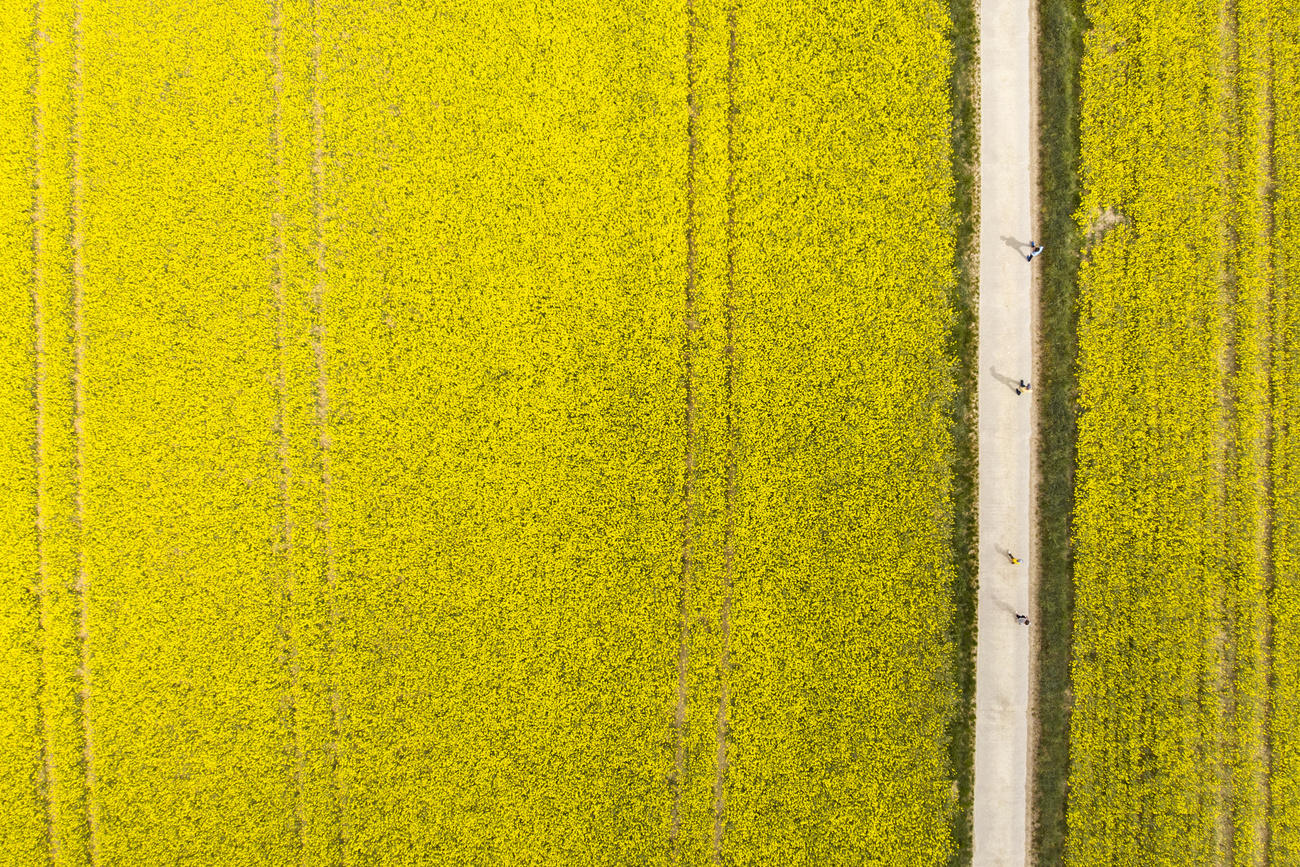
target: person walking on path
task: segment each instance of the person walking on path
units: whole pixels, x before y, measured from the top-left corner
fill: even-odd
[[[1018,395],[1021,395],[1023,391],[1027,391],[1031,390],[1031,385],[1022,379],[1021,378],[1018,385],[1015,389],[1015,393]]]
[[[1020,563],[1020,559],[1013,554],[1007,551],[1007,556],[1009,560],[1012,565],[1017,565]]]
[[[1029,618],[1025,614],[1016,613],[1015,617],[1017,624],[1028,626],[1030,622]]]
[[[1026,256],[1027,261],[1032,262],[1034,258],[1041,254],[1043,251],[1043,247],[1037,244],[1031,240],[1029,243],[1030,251]]]

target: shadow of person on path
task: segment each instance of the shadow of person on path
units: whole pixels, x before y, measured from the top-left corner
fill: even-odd
[[[1020,610],[1008,604],[1000,598],[996,602],[997,607],[1008,614],[1014,616],[1022,613]]]
[[[1008,235],[1003,235],[999,237],[1008,247],[1016,251],[1020,256],[1024,257],[1031,248],[1032,244],[1028,242],[1023,242]]]
[[[1009,550],[1001,546],[995,544],[994,547],[996,552],[1004,559],[1013,565],[1018,565],[1023,562],[1019,557],[1015,557]]]
[[[1006,386],[1011,390],[1014,391],[1020,386],[1020,379],[1014,379],[999,372],[996,367],[991,365],[989,370],[992,377]]]

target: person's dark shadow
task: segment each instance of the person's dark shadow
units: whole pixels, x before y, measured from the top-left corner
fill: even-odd
[[[1027,255],[1032,246],[1030,243],[1020,241],[1009,235],[1004,235],[1000,238],[1008,247],[1014,250],[1023,257]]]
[[[1000,545],[996,545],[992,547],[1002,559],[1006,560],[1006,564],[1011,565],[1017,565],[1017,563],[1023,563],[1025,560],[1020,560],[1016,563],[1011,563],[1011,552]]]
[[[1019,387],[1019,380],[1004,375],[998,372],[995,366],[990,366],[990,373],[993,377],[1013,391]]]

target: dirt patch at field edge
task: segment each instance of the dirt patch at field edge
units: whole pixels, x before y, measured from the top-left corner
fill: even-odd
[[[1129,217],[1112,207],[1106,209],[1099,214],[1090,222],[1087,234],[1087,241],[1090,246],[1094,246],[1100,243],[1107,232],[1116,227],[1129,224]]]

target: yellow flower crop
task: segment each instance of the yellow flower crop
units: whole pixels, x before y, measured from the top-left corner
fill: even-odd
[[[947,7],[937,3],[880,2],[823,11],[819,3],[745,5],[737,72],[736,381],[736,549],[730,722],[734,740],[727,794],[729,851],[739,864],[939,864],[951,854],[954,811],[944,731],[957,701],[952,679],[949,467],[952,451],[945,414],[953,388],[945,338],[950,327],[953,243],[949,157]]]
[[[3,6],[0,54],[0,230],[0,576],[0,864],[707,864],[947,864],[958,816],[947,738],[960,702],[954,676],[952,464],[954,221],[950,142],[948,5],[937,0],[730,5],[714,0],[484,2],[48,0]]]
[[[33,110],[30,87],[35,73],[30,27],[10,26],[31,13],[24,3],[6,2],[3,7],[5,27],[0,27],[0,229],[0,285],[6,286],[0,318],[0,485],[0,864],[41,863],[46,849],[46,815],[36,781],[43,779],[43,727],[41,723],[41,660],[38,643],[38,554],[34,521],[37,484],[34,456],[35,413],[32,397],[35,390],[33,284],[35,266],[32,219],[32,184],[35,160]]]
[[[1076,593],[1068,860],[1075,865],[1216,863],[1229,851],[1235,863],[1289,863],[1297,858],[1297,766],[1290,750],[1297,730],[1296,503],[1294,339],[1298,323],[1288,262],[1295,261],[1296,121],[1296,50],[1295,4],[1248,0],[1234,5],[1232,28],[1225,28],[1221,5],[1197,0],[1161,0],[1153,5],[1094,0],[1082,78],[1083,228],[1093,241],[1081,271],[1079,468],[1076,515]]]

